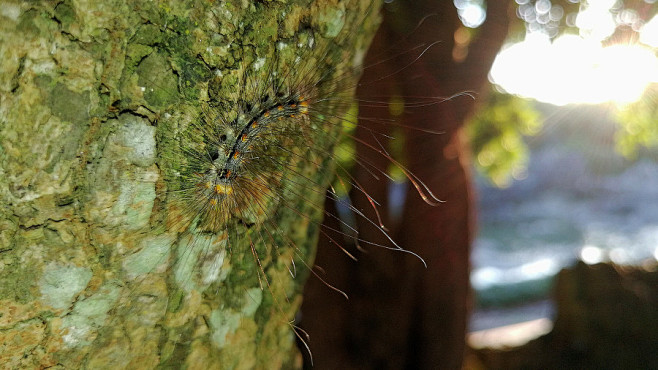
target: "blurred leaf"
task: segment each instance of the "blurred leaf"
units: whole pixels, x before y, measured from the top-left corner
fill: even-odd
[[[650,148],[658,147],[658,84],[652,84],[645,92],[644,97],[633,103],[626,106],[618,111],[617,115],[617,119],[621,127],[617,134],[616,141],[617,150],[625,156],[632,159],[636,158],[641,147]]]
[[[333,190],[338,197],[342,197],[347,196],[351,188],[351,183],[344,179],[349,179],[349,174],[355,162],[355,143],[352,138],[356,129],[355,117],[358,117],[358,104],[353,103],[342,121],[344,134],[342,135],[338,144],[334,150],[334,159],[336,163],[335,171],[337,175],[332,184]]]
[[[476,168],[483,174],[495,185],[501,187],[508,186],[514,177],[518,177],[527,169],[528,155],[528,149],[522,137],[536,134],[542,126],[539,112],[527,101],[518,97],[497,92],[492,92],[486,104],[467,125],[466,128],[474,155]]]

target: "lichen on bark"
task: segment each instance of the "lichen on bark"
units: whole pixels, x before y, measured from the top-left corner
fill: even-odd
[[[255,231],[235,221],[229,248],[226,233],[204,233],[167,227],[181,214],[169,195],[177,188],[176,175],[185,159],[180,147],[191,121],[198,120],[209,101],[231,102],[240,83],[237,72],[253,63],[263,63],[261,74],[272,70],[274,52],[283,65],[295,65],[295,47],[282,47],[302,33],[331,38],[348,31],[354,33],[340,59],[318,61],[344,75],[355,53],[364,53],[378,14],[367,0],[312,2],[305,0],[250,2],[144,2],[136,1],[64,2],[4,2],[0,14],[0,69],[0,343],[0,362],[10,367],[123,368],[183,367],[194,368],[288,368],[301,366],[290,323],[301,301],[300,290],[308,271],[291,277],[287,261],[298,259],[311,266],[322,211],[308,208],[308,199],[292,198],[285,207],[276,207],[263,225],[276,225],[278,232],[268,242]],[[326,157],[297,170],[318,184],[329,184],[332,169]],[[250,240],[261,238],[255,247],[263,269],[254,261]],[[321,201],[322,188],[308,197]],[[317,145],[326,145],[318,133]],[[367,16],[354,16],[365,10]]]

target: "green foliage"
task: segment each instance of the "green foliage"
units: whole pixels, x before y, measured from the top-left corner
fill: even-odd
[[[535,135],[541,127],[540,114],[534,108],[531,103],[518,97],[498,92],[492,92],[487,102],[466,126],[467,133],[469,137],[474,155],[476,168],[482,173],[495,185],[501,187],[507,187],[514,177],[519,177],[527,168],[528,150],[522,136]]]
[[[652,148],[653,147],[658,147],[658,84],[652,84],[645,93],[643,98],[620,109],[617,113],[617,119],[620,125],[619,131],[617,132],[616,143],[617,150],[626,157],[633,159],[637,157],[640,147]]]

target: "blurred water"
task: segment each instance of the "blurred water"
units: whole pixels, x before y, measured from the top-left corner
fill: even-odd
[[[622,264],[638,264],[645,259],[658,257],[658,164],[648,156],[632,162],[624,159],[614,151],[613,129],[605,121],[581,124],[575,130],[573,126],[550,127],[547,133],[530,141],[532,151],[526,179],[514,182],[507,190],[489,187],[484,179],[478,179],[479,232],[474,246],[472,280],[480,305],[486,307],[525,302],[546,298],[550,288],[552,277],[562,268],[580,259],[590,263],[609,260]]]

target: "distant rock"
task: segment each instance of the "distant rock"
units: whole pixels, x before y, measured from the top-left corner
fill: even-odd
[[[558,276],[554,294],[557,307],[557,316],[552,332],[522,346],[504,350],[490,349],[473,350],[467,362],[471,366],[491,369],[658,369],[658,266],[654,260],[640,267],[623,267],[611,264],[588,265],[582,262],[571,268],[562,270]]]

